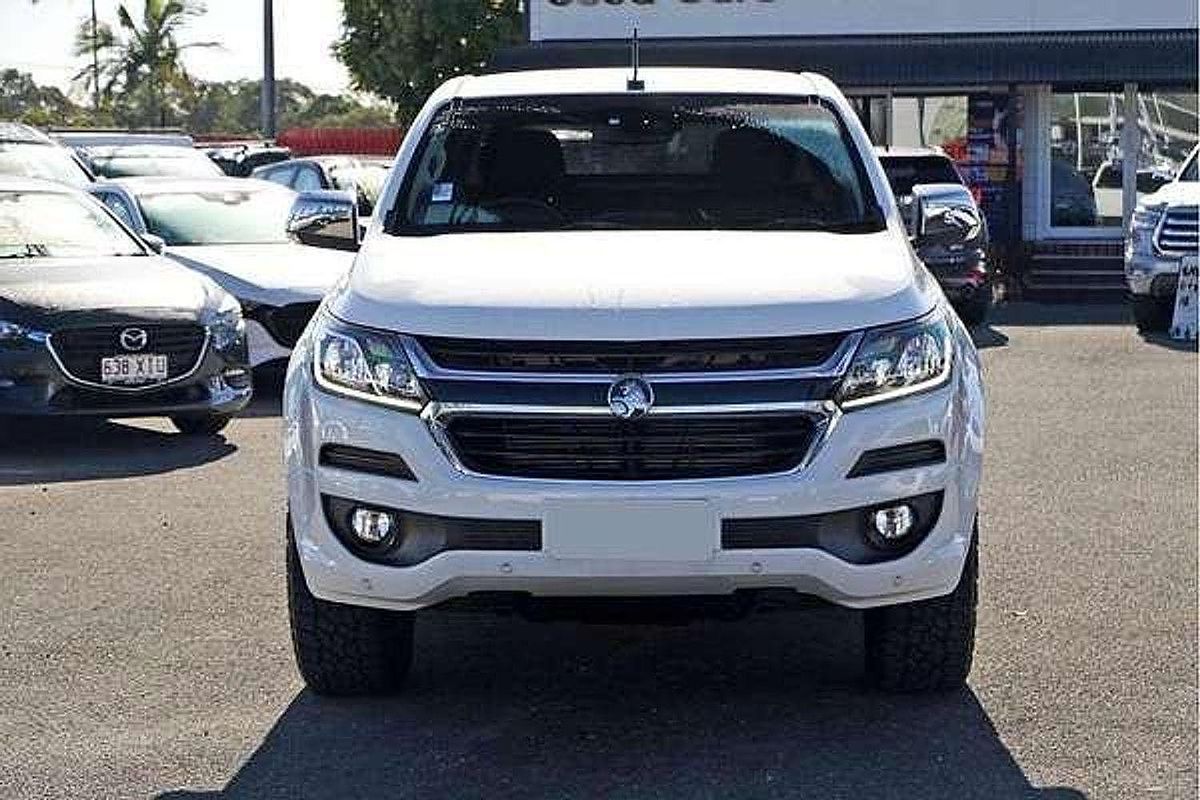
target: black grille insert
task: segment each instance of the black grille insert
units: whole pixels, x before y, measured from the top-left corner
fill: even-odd
[[[546,479],[613,481],[675,480],[748,476],[784,472],[800,466],[814,436],[815,424],[811,416],[792,412],[754,414],[649,416],[633,422],[606,416],[506,415],[465,415],[452,417],[444,424],[455,454],[467,469],[481,474]]]
[[[417,479],[403,458],[394,454],[349,446],[328,444],[321,447],[319,461],[321,466],[413,481]]]
[[[946,459],[945,445],[937,439],[919,442],[866,451],[847,475],[848,478],[855,478],[929,465],[943,463]]]
[[[816,367],[830,359],[845,339],[845,333],[823,335],[746,339],[617,342],[481,340],[432,337],[420,337],[419,343],[435,364],[446,369],[490,372],[599,374],[751,371]]]
[[[168,381],[177,379],[194,370],[203,353],[206,337],[205,327],[194,323],[167,323],[145,324],[132,323],[123,325],[60,329],[52,334],[50,341],[55,353],[70,376],[78,380],[97,384],[101,383],[101,359],[118,355],[147,354],[166,355],[168,364]],[[133,353],[124,347],[120,340],[122,332],[131,328],[139,329],[147,333],[146,344]]]

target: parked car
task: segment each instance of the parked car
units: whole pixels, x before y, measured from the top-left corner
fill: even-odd
[[[915,215],[916,204],[915,191],[916,186],[937,187],[936,196],[928,194],[923,207],[926,214],[939,215],[959,232],[957,236],[935,240],[917,236],[922,243],[917,250],[918,255],[935,276],[960,316],[968,325],[977,326],[985,322],[993,302],[992,276],[988,261],[989,235],[985,217],[951,159],[943,153],[930,149],[892,148],[876,150],[902,214],[913,234],[917,235],[925,221]]]
[[[91,191],[138,233],[148,233],[163,239],[167,257],[208,276],[237,297],[245,313],[251,365],[255,367],[287,359],[294,344],[330,287],[349,267],[353,254],[302,245],[289,238],[288,223],[298,194],[271,182],[225,177],[184,180],[158,177],[132,178],[96,184]]]
[[[185,148],[191,148],[195,145],[193,138],[179,129],[163,128],[135,129],[73,128],[51,128],[50,133],[51,137],[62,145],[75,149],[86,149],[96,147],[120,147],[142,145],[167,146]]]
[[[251,398],[244,327],[238,301],[213,282],[164,258],[123,226],[99,203],[81,191],[51,182],[0,177],[0,417],[29,416],[169,417],[181,432],[215,435]]]
[[[1101,219],[1108,224],[1121,224],[1123,217],[1123,160],[1107,160],[1099,166],[1093,178],[1092,185],[1098,213]],[[1140,195],[1153,193],[1174,180],[1172,176],[1159,169],[1150,167],[1142,167],[1137,170],[1136,181],[1136,191]]]
[[[351,192],[357,199],[359,216],[364,219],[371,217],[391,165],[390,159],[333,155],[298,158],[258,168],[252,173],[254,177],[285,185],[297,191],[336,190]]]
[[[1200,253],[1200,184],[1197,166],[1199,148],[1192,151],[1173,182],[1142,198],[1133,217],[1131,228],[1126,240],[1125,269],[1131,304],[1137,327],[1143,332],[1163,331],[1170,326],[1173,315],[1181,261],[1183,257]]]
[[[86,166],[68,149],[60,146],[43,133],[29,126],[17,123],[0,122],[0,177],[7,176],[49,180],[76,187],[82,187],[92,182],[94,177]]]
[[[346,279],[338,283],[292,353],[284,398],[288,516],[287,572],[292,636],[300,673],[318,694],[354,694],[397,690],[413,656],[413,612],[441,604],[503,607],[533,616],[617,614],[741,613],[808,595],[865,612],[865,662],[876,684],[895,691],[961,688],[971,665],[976,597],[976,527],[984,427],[980,370],[972,339],[913,250],[865,131],[835,85],[814,74],[650,67],[638,86],[624,69],[548,71],[456,78],[437,91],[416,118],[384,192],[386,223],[372,226]],[[959,235],[931,214],[920,237]],[[345,198],[340,215],[349,221],[355,205]],[[927,193],[914,187],[918,213]]]
[[[103,178],[116,178],[146,176],[164,176],[187,178],[220,177],[224,174],[215,163],[200,151],[187,147],[139,144],[119,146],[100,146],[81,148],[79,152],[95,174]]]
[[[230,143],[208,144],[202,150],[226,175],[237,177],[248,177],[258,167],[290,159],[292,154],[289,148],[265,143],[234,142]]]

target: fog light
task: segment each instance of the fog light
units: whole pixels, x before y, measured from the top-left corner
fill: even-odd
[[[369,544],[379,544],[388,538],[392,531],[394,522],[392,514],[386,512],[357,507],[353,513],[351,519],[351,527],[356,537],[363,542]]]
[[[871,521],[875,531],[882,539],[890,542],[902,539],[912,531],[915,523],[915,515],[910,505],[903,504],[896,506],[879,509],[873,512],[871,516]]]

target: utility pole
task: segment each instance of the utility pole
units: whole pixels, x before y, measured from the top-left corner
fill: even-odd
[[[95,0],[91,0],[91,46],[93,66],[94,92],[94,109],[99,110],[101,101],[100,78],[98,63],[98,20]]]
[[[264,69],[261,96],[260,119],[262,133],[265,138],[274,139],[276,135],[275,98],[276,94],[275,85],[273,14],[273,0],[263,0],[264,24]]]

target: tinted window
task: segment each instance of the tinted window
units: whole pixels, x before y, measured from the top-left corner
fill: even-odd
[[[34,257],[88,257],[114,255],[119,256],[143,255],[145,250],[91,199],[50,192],[6,192],[0,192],[0,260]]]
[[[881,162],[895,195],[900,198],[911,196],[915,185],[924,184],[947,183],[963,184],[962,179],[950,159],[938,156],[920,157],[902,157],[882,156]]]
[[[1200,155],[1200,151],[1194,151],[1181,171],[1178,180],[1189,182],[1198,182],[1198,155]]]
[[[67,149],[52,145],[29,143],[0,142],[0,175],[7,175],[48,180],[75,186],[84,186],[91,182],[87,174]]]
[[[256,170],[253,177],[286,186],[290,186],[296,170],[296,166],[291,165],[275,168],[265,168],[260,170]]]
[[[434,119],[412,163],[396,210],[394,232],[415,234],[475,230],[537,230],[583,228],[656,228],[689,229],[739,228],[877,230],[883,225],[860,160],[837,113],[816,101],[805,98],[689,97],[624,95],[486,100],[447,106]]]
[[[299,167],[292,184],[293,188],[299,191],[313,191],[323,189],[322,182],[318,169],[310,165]]]
[[[295,193],[282,188],[232,189],[217,191],[151,193],[139,195],[138,200],[149,232],[159,236],[169,245],[234,244],[287,242],[286,226]]]

